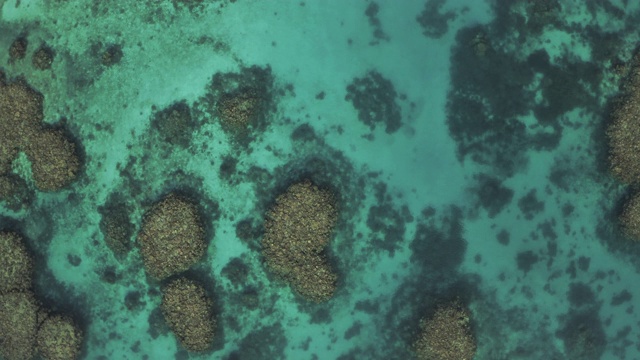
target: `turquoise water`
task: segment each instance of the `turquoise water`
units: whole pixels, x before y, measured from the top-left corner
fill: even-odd
[[[640,246],[621,235],[616,216],[630,189],[613,179],[607,168],[605,126],[622,78],[617,65],[630,61],[638,39],[639,3],[632,1],[437,1],[217,1],[161,0],[111,3],[102,1],[0,0],[0,50],[0,67],[9,81],[21,77],[44,96],[44,122],[61,122],[80,147],[84,166],[77,180],[58,192],[39,192],[30,181],[28,160],[21,156],[12,169],[25,178],[33,200],[17,210],[0,201],[0,229],[22,233],[37,262],[34,291],[47,308],[72,315],[85,332],[82,359],[409,359],[421,319],[443,301],[460,298],[470,310],[479,359],[640,359],[637,300]],[[202,209],[208,244],[206,254],[187,274],[203,283],[212,298],[218,326],[212,351],[189,354],[178,345],[159,311],[162,283],[146,275],[135,240],[144,213],[170,190],[190,194]],[[320,304],[305,301],[265,269],[260,251],[263,216],[276,197],[293,182],[308,178],[337,192],[340,214],[327,254],[339,277],[334,298]],[[256,85],[265,99],[251,134],[238,136],[223,128],[210,105],[237,83]],[[100,223],[114,205],[130,216],[132,251],[117,256],[107,247]],[[158,114],[180,102],[188,106],[192,119],[175,129]],[[44,44],[54,52],[50,70],[35,69],[31,56]],[[10,61],[8,49],[19,36],[29,40],[25,59]]]

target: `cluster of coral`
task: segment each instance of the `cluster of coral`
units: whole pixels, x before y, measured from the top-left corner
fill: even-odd
[[[28,41],[26,37],[20,36],[14,40],[10,47],[9,52],[9,59],[10,63],[20,60],[24,59],[26,55],[28,46]]]
[[[628,79],[624,85],[624,95],[616,102],[607,131],[609,142],[609,154],[610,170],[615,177],[626,184],[635,185],[640,184],[640,53],[632,59],[633,63],[629,71]],[[620,221],[624,231],[628,236],[636,240],[640,240],[640,195],[636,194],[625,206],[620,217]]]
[[[186,270],[202,258],[206,249],[205,234],[198,207],[189,200],[176,194],[171,193],[157,203],[145,214],[137,240],[146,270],[149,274],[158,279],[163,279]]]
[[[75,145],[65,134],[61,129],[47,128],[43,122],[43,96],[34,90],[23,80],[8,82],[4,79],[4,75],[0,72],[0,179],[10,176],[12,163],[20,152],[24,152],[30,160],[32,176],[36,187],[43,191],[55,191],[67,185],[77,177],[80,167],[80,161]],[[2,190],[0,201],[12,193],[12,188]],[[4,181],[5,187],[10,186],[11,182]]]
[[[132,248],[131,239],[134,229],[129,217],[129,210],[123,202],[108,200],[106,204],[99,208],[102,217],[99,225],[104,237],[105,242],[117,258],[126,256]]]
[[[175,103],[164,109],[156,113],[152,119],[152,127],[156,129],[162,140],[166,143],[184,148],[188,148],[190,143],[192,134],[196,127],[196,123],[192,116],[189,105],[184,100]]]
[[[326,260],[323,251],[331,239],[337,218],[337,211],[335,197],[330,191],[318,188],[308,180],[292,185],[282,194],[278,196],[274,205],[266,214],[265,223],[265,232],[262,242],[262,251],[269,269],[279,277],[290,283],[295,290],[306,299],[317,302],[325,301],[332,297],[335,291],[337,276]]]
[[[168,283],[162,290],[162,300],[161,309],[167,323],[174,333],[180,343],[186,350],[198,352],[210,349],[213,343],[214,336],[216,325],[212,309],[212,301],[207,295],[205,290],[201,285],[194,281],[181,277]]]
[[[0,340],[0,358],[8,360],[21,360],[34,358],[37,354],[45,360],[71,360],[79,358],[83,336],[82,332],[74,321],[70,318],[65,316],[49,314],[48,310],[42,307],[36,299],[32,289],[33,259],[24,245],[23,240],[18,234],[10,232],[0,232]]]
[[[222,128],[236,143],[245,144],[251,141],[252,135],[256,135],[266,127],[269,114],[274,111],[274,79],[269,67],[252,66],[247,68],[242,68],[239,73],[218,73],[213,76],[208,93],[193,106],[208,117],[215,118],[220,124]]]
[[[358,119],[372,130],[378,125],[384,125],[387,134],[395,133],[402,125],[402,116],[400,107],[397,103],[398,95],[391,81],[382,76],[378,71],[370,71],[361,78],[354,78],[352,82],[346,87],[347,93],[345,100],[350,101],[358,112]]]
[[[636,62],[630,72],[628,81],[625,87],[625,95],[618,100],[612,114],[612,120],[607,130],[607,134],[609,138],[610,150],[610,154],[609,158],[611,171],[615,177],[627,184],[635,184],[640,183],[640,65],[640,54],[632,61]]]
[[[205,234],[199,209],[193,202],[175,193],[171,193],[152,206],[145,215],[137,240],[142,256],[146,271],[154,277],[161,280],[186,271],[204,256],[206,248]],[[170,280],[162,289],[162,311],[167,323],[182,346],[189,351],[206,351],[212,347],[215,331],[215,321],[212,308],[212,302],[201,285],[180,275],[180,278]]]
[[[261,95],[254,89],[250,88],[242,88],[233,93],[224,94],[217,104],[217,113],[221,121],[221,126],[227,131],[232,133],[241,134],[246,132],[251,124],[255,121],[260,114],[262,99]]]
[[[456,300],[450,303],[438,307],[435,313],[429,318],[422,319],[420,323],[420,333],[418,338],[414,344],[415,353],[418,359],[431,360],[472,360],[476,351],[476,342],[470,327],[470,316],[469,311]]]
[[[69,317],[58,315],[52,315],[43,320],[38,329],[37,337],[36,341],[38,350],[40,354],[44,359],[57,360],[65,360],[78,358],[82,341],[83,335],[75,323]]]
[[[35,69],[42,70],[46,70],[51,69],[55,56],[54,50],[44,43],[32,53],[32,64]],[[25,58],[27,53],[29,43],[26,36],[20,36],[14,40],[9,49],[9,62],[14,63]]]

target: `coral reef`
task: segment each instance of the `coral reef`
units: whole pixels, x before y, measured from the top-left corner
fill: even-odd
[[[38,351],[44,360],[73,360],[79,357],[83,336],[82,332],[76,324],[70,318],[58,315],[54,315],[46,318],[42,323],[38,329],[36,341]]]
[[[568,360],[592,360],[601,359],[607,344],[607,337],[602,323],[598,316],[598,308],[589,305],[580,310],[572,310],[567,314],[562,327],[557,333],[557,337],[562,340],[565,346],[565,358]]]
[[[13,41],[9,49],[9,61],[14,62],[18,60],[24,59],[26,55],[28,45],[28,41],[26,37],[20,36]]]
[[[640,182],[640,54],[637,54],[632,61],[632,67],[627,80],[624,91],[625,95],[618,100],[611,115],[612,120],[607,129],[607,136],[609,140],[609,153],[610,169],[613,175],[622,182],[629,184],[636,184]]]
[[[370,26],[374,29],[373,35],[375,39],[374,41],[370,42],[370,45],[377,45],[382,40],[390,41],[389,36],[383,31],[380,19],[378,18],[379,7],[378,3],[374,2],[370,2],[365,11],[365,15],[367,16]]]
[[[39,130],[43,117],[42,113],[43,99],[42,95],[30,88],[26,82],[21,80],[10,83],[5,82],[3,74],[0,72],[0,174],[9,172],[11,163],[17,155],[19,149],[23,149]]]
[[[640,241],[640,195],[636,194],[625,204],[619,219],[621,225],[624,233],[629,237],[637,241]]]
[[[509,177],[528,166],[529,151],[548,151],[558,147],[565,127],[561,121],[571,110],[580,109],[591,115],[601,118],[600,100],[607,97],[609,83],[602,79],[612,74],[608,64],[616,56],[603,56],[602,52],[621,53],[616,40],[624,37],[617,33],[608,33],[603,39],[603,31],[559,21],[563,8],[555,1],[519,1],[495,0],[491,4],[496,17],[488,24],[461,28],[456,35],[456,44],[452,49],[450,61],[451,86],[447,96],[447,121],[450,133],[456,143],[458,157],[491,166],[501,177]],[[544,49],[538,36],[543,29],[578,34],[598,59],[583,59],[569,54],[553,57]],[[431,0],[426,6],[445,2],[439,0]],[[523,43],[537,44],[526,49],[521,47]]]
[[[172,281],[162,289],[163,293],[162,300],[161,309],[167,323],[177,338],[179,342],[186,350],[199,352],[209,350],[213,343],[216,325],[212,310],[212,302],[201,285],[191,280],[184,278],[179,278]]]
[[[475,190],[477,194],[479,205],[483,207],[487,212],[489,217],[492,218],[496,217],[511,201],[515,192],[503,184],[501,180],[486,174],[478,174],[473,177],[478,181],[478,186]]]
[[[402,119],[400,107],[396,102],[398,95],[391,81],[385,78],[378,71],[369,71],[366,75],[360,78],[354,78],[352,82],[346,88],[347,93],[345,100],[350,101],[358,112],[358,118],[373,131],[378,124],[384,124],[386,133],[391,134],[397,131],[402,126]]]
[[[198,207],[190,201],[172,192],[157,203],[145,214],[141,229],[138,235],[137,240],[147,272],[156,278],[162,279],[185,270],[198,261],[204,254],[206,247],[204,229],[202,225]]]
[[[101,63],[105,66],[111,66],[119,63],[123,57],[122,46],[118,44],[109,45],[102,53],[101,58]]]
[[[267,212],[265,222],[265,232],[262,242],[262,251],[269,269],[278,276],[289,282],[296,291],[305,298],[317,302],[325,301],[332,297],[335,290],[337,276],[330,267],[322,253],[329,242],[337,219],[337,212],[334,196],[330,191],[319,188],[307,180],[290,186],[285,193],[277,197],[275,205]]]
[[[34,357],[38,348],[40,357],[46,360],[72,360],[78,357],[82,340],[82,334],[80,330],[70,319],[60,316],[47,317],[48,310],[41,307],[31,290],[34,261],[25,247],[21,236],[11,232],[0,232],[0,289],[0,358],[10,360],[28,360]]]
[[[42,70],[46,70],[51,68],[54,59],[55,53],[50,47],[45,44],[43,44],[39,49],[34,52],[32,59],[33,66],[37,69]]]
[[[623,94],[614,104],[610,123],[607,128],[606,134],[609,142],[609,168],[614,177],[627,184],[636,185],[640,183],[640,81],[640,52],[631,59],[627,78],[623,85]],[[640,197],[637,193],[626,203],[619,217],[623,232],[629,237],[635,240],[640,240]]]
[[[0,341],[0,358],[8,360],[24,360],[33,359],[35,352],[36,338],[39,310],[39,305],[35,299],[34,294],[29,291],[23,292],[16,292],[0,295],[0,334],[2,334],[2,341]]]
[[[258,116],[261,102],[261,95],[251,88],[244,88],[232,93],[228,93],[223,95],[217,104],[217,110],[223,129],[237,133],[241,133],[248,130],[249,125],[253,123]]]
[[[130,220],[129,215],[130,211],[126,205],[124,199],[120,199],[116,192],[115,197],[113,193],[104,205],[99,208],[101,216],[100,229],[103,234],[106,245],[110,248],[116,257],[120,257],[126,255],[131,249],[132,245],[131,238],[134,232],[134,227]]]
[[[156,113],[152,119],[152,127],[156,129],[162,140],[170,144],[186,148],[190,145],[191,136],[196,127],[196,123],[192,118],[190,109],[185,100],[175,103],[164,109]]]
[[[428,0],[425,4],[424,8],[420,14],[416,17],[416,21],[419,23],[423,30],[423,34],[427,37],[435,39],[439,39],[447,33],[449,29],[449,23],[456,19],[457,15],[454,11],[442,11],[442,7],[446,4],[446,0]]]
[[[13,174],[6,174],[4,175],[0,175],[0,201],[4,201],[7,208],[14,211],[19,211],[25,209],[32,203],[34,195],[32,190],[28,186],[25,180]]]
[[[31,88],[22,80],[6,83],[2,73],[0,73],[0,175],[8,174],[11,170],[11,164],[20,151],[24,151],[27,155],[32,164],[32,175],[36,187],[43,191],[55,191],[67,185],[77,177],[80,167],[80,160],[75,145],[62,130],[43,127],[43,96]]]
[[[275,100],[274,79],[270,67],[263,68],[256,66],[242,68],[239,73],[218,73],[214,75],[208,92],[194,107],[208,117],[216,118],[225,132],[233,137],[236,142],[245,145],[251,141],[253,136],[257,135],[266,128],[271,113],[275,112]]]
[[[65,135],[61,130],[47,129],[35,134],[26,148],[26,152],[32,164],[32,174],[35,185],[40,189],[46,191],[54,191],[63,187],[71,182],[76,178],[80,168],[80,161],[76,152],[75,146]]]
[[[470,316],[469,311],[460,304],[459,301],[456,300],[448,304],[440,306],[432,317],[421,320],[420,325],[421,332],[418,338],[414,344],[414,349],[418,359],[433,360],[472,360],[476,351],[476,342],[469,325],[470,321]]]
[[[229,359],[282,359],[286,358],[286,351],[288,344],[284,327],[279,321],[274,324],[261,326],[254,329],[242,339],[238,343],[237,350],[231,353]]]
[[[18,234],[10,232],[0,232],[0,294],[5,294],[15,291],[24,291],[30,288],[33,274],[33,260],[24,245],[22,239]]]

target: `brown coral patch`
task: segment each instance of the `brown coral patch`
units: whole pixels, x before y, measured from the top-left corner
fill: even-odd
[[[609,140],[609,154],[610,168],[613,175],[621,181],[628,184],[636,184],[640,182],[640,54],[633,59],[634,64],[631,70],[624,89],[625,95],[617,101],[612,114],[612,121],[609,125],[606,133]]]
[[[74,145],[61,130],[53,129],[45,129],[42,122],[43,118],[43,98],[41,94],[30,88],[26,82],[22,80],[6,83],[0,72],[0,175],[8,174],[11,170],[11,164],[21,150],[26,152],[32,164],[32,173],[36,187],[43,191],[55,191],[67,185],[76,178],[80,167],[80,160]]]
[[[62,131],[49,129],[36,133],[25,151],[31,161],[32,169],[32,174],[35,184],[40,190],[47,191],[54,191],[63,187],[75,179],[79,171],[80,163],[74,144],[68,140]]]
[[[621,214],[619,218],[620,223],[625,234],[633,240],[640,241],[640,194],[636,194],[626,203]]]
[[[35,352],[36,332],[38,321],[38,316],[39,306],[31,292],[28,291],[24,292],[16,292],[0,295],[0,332],[2,340],[0,343],[0,358],[16,360],[24,360],[33,359]]]
[[[5,294],[10,292],[27,290],[31,287],[31,283],[33,272],[33,259],[26,249],[20,236],[11,232],[0,232],[0,294]]]
[[[233,93],[224,94],[217,104],[217,110],[223,129],[238,135],[247,133],[248,129],[257,119],[261,110],[263,101],[256,90],[249,88],[237,91]]]
[[[337,276],[330,267],[322,253],[330,241],[337,217],[337,213],[334,196],[330,191],[318,188],[309,181],[305,181],[289,187],[286,192],[278,197],[274,206],[268,211],[265,221],[265,234],[262,240],[262,252],[265,257],[268,268],[278,276],[289,282],[298,293],[307,299],[318,302],[325,301],[334,295]]]
[[[37,336],[37,349],[44,360],[73,360],[79,357],[83,336],[82,332],[74,322],[69,318],[58,315],[54,315],[46,318],[38,329]]]
[[[183,278],[179,278],[172,281],[163,288],[163,295],[161,308],[166,321],[169,326],[182,346],[189,351],[194,351],[198,352],[210,349],[213,343],[216,325],[212,310],[212,302],[201,285],[191,280]]]
[[[188,200],[172,193],[157,203],[145,214],[140,232],[137,239],[146,269],[155,278],[162,279],[186,270],[203,256],[206,248],[205,235],[200,214],[196,205]]]
[[[472,360],[476,351],[476,343],[470,327],[470,315],[468,310],[457,301],[439,307],[432,317],[421,320],[420,325],[421,332],[418,339],[414,344],[414,348],[418,359],[431,360]]]

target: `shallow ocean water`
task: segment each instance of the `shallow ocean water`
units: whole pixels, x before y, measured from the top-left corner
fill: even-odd
[[[470,310],[479,359],[639,359],[640,315],[634,311],[638,293],[640,245],[622,235],[616,217],[630,190],[609,175],[605,131],[612,102],[620,92],[621,77],[617,66],[630,61],[637,45],[640,3],[632,1],[404,1],[303,1],[299,2],[150,0],[114,3],[85,0],[0,0],[0,50],[0,68],[8,80],[23,78],[44,96],[44,120],[53,124],[61,121],[82,150],[83,168],[75,182],[57,192],[38,192],[28,180],[34,201],[17,211],[0,202],[0,230],[13,229],[23,234],[36,260],[35,293],[51,309],[73,315],[85,332],[83,359],[409,359],[420,319],[444,301],[459,297]],[[118,257],[106,245],[100,222],[115,203],[131,217],[133,245],[143,215],[154,202],[173,189],[190,195],[203,208],[208,244],[206,255],[187,273],[203,282],[213,300],[218,326],[212,351],[190,354],[180,347],[159,314],[161,283],[146,276],[137,247]],[[327,303],[306,302],[266,271],[259,249],[264,213],[286,186],[305,177],[338,193],[340,214],[334,237],[326,252],[339,275],[337,293]],[[225,81],[254,82],[257,75],[267,100],[260,123],[245,140],[236,141],[223,128],[208,104],[223,93]],[[158,114],[181,101],[189,107],[193,121],[178,130],[162,125]],[[54,52],[51,69],[37,70],[30,59],[43,43]],[[25,59],[10,62],[8,48],[20,36],[29,40]],[[14,163],[14,171],[29,179],[27,159]]]

